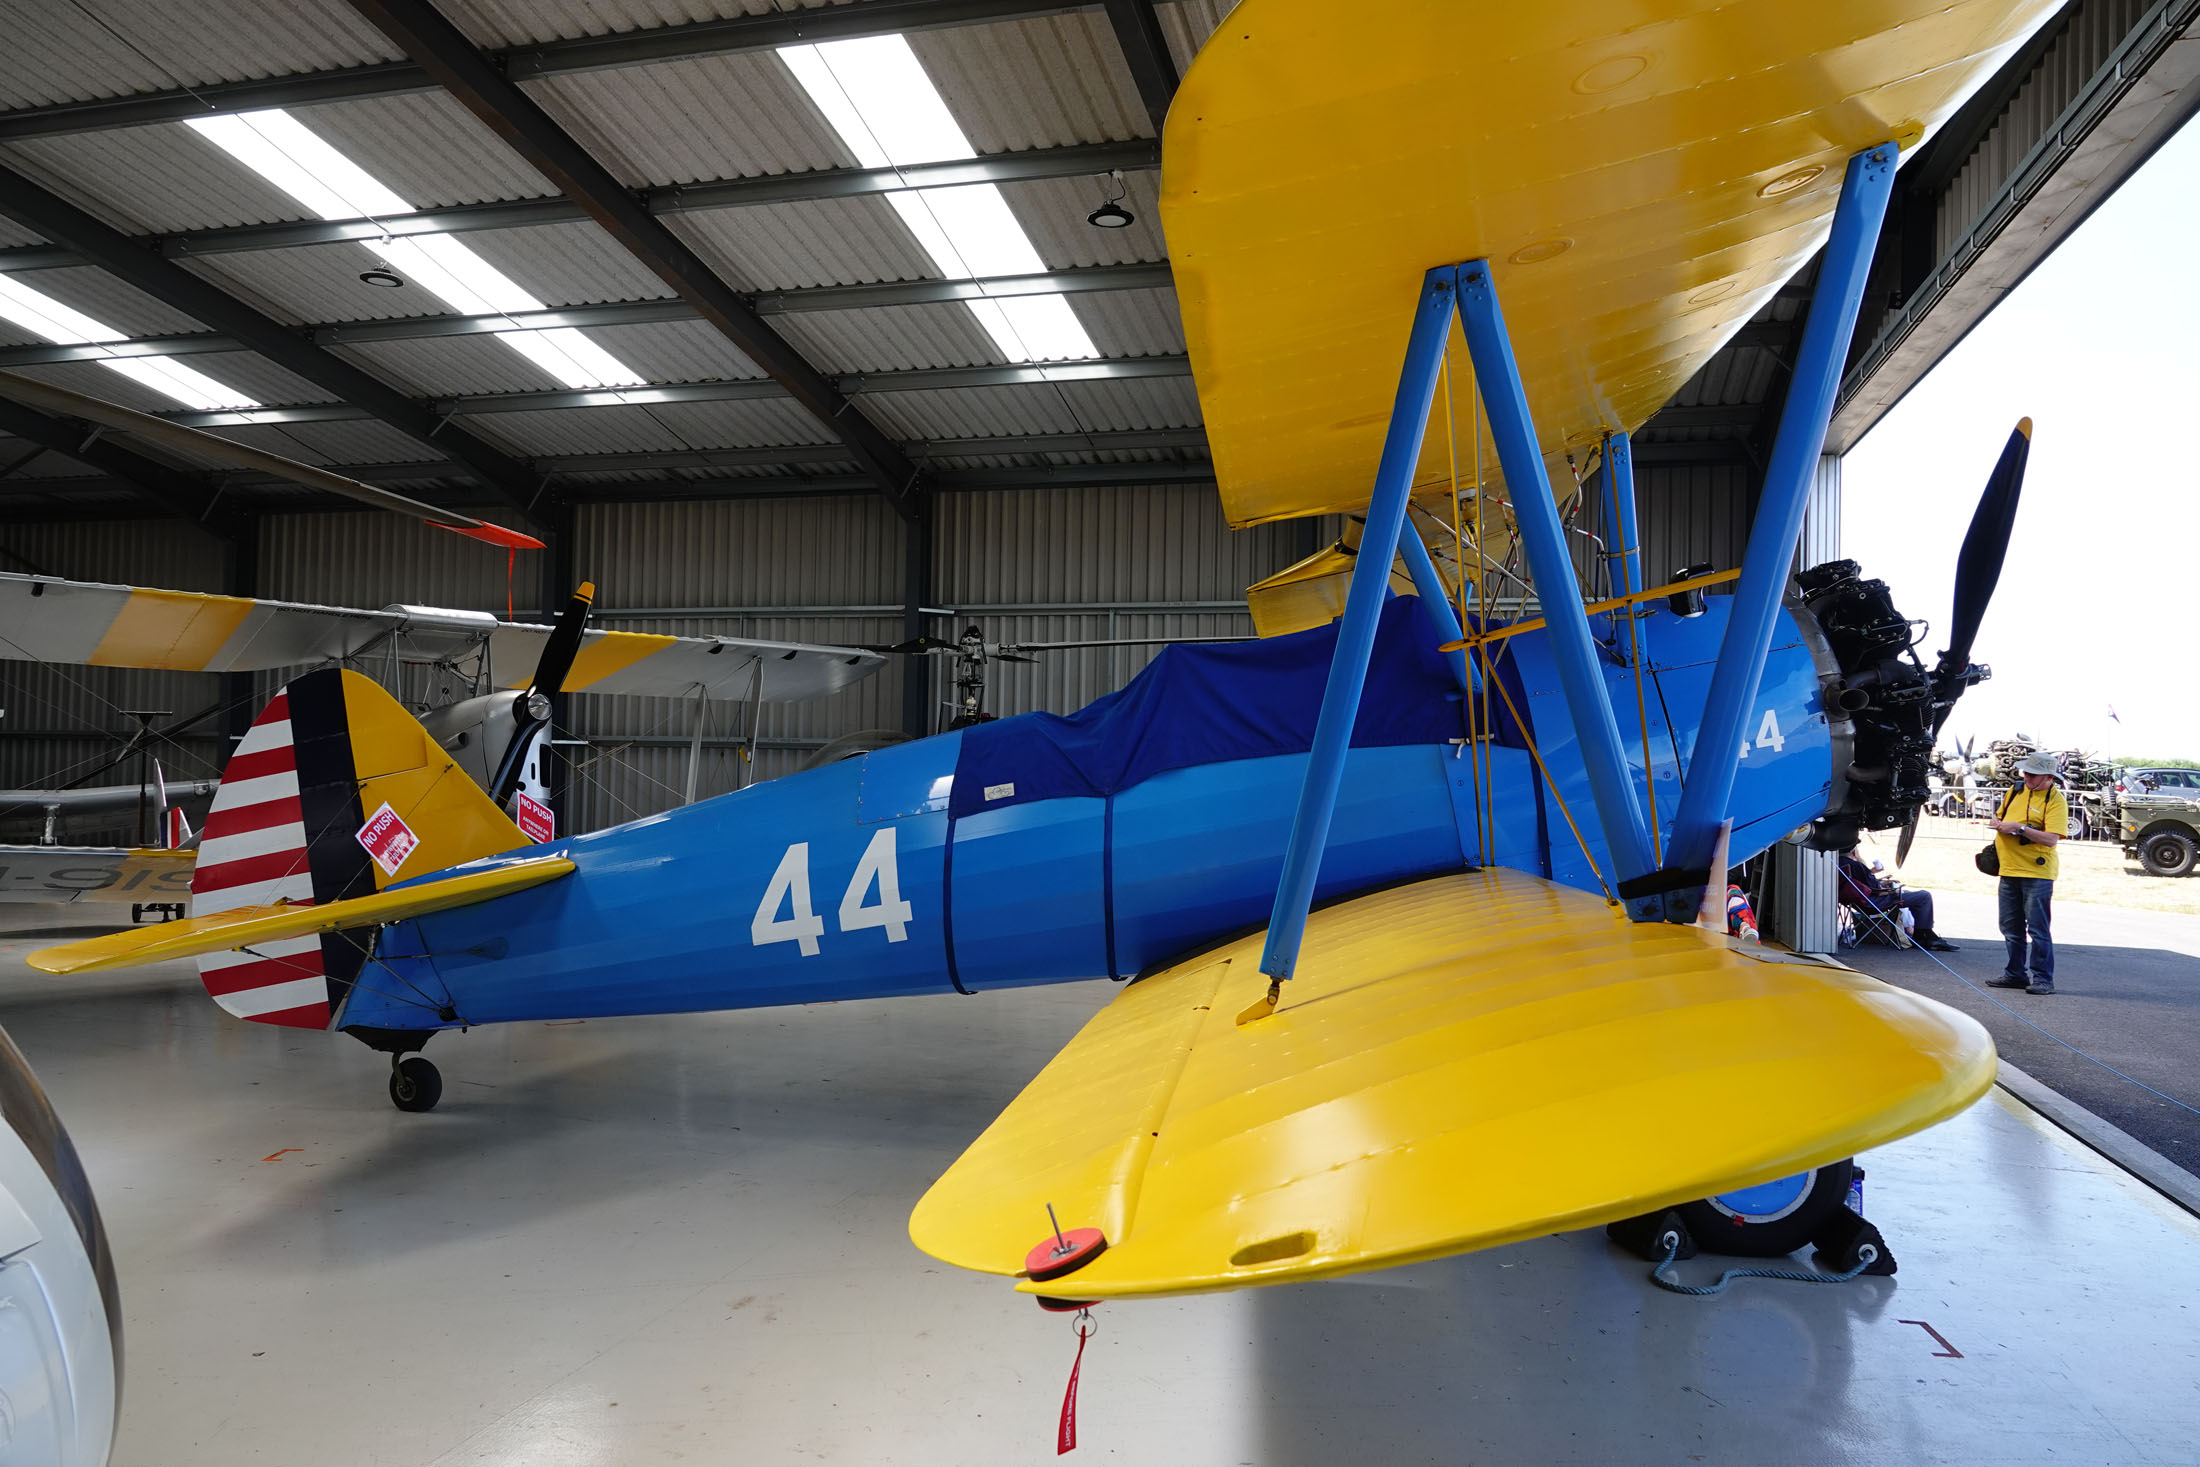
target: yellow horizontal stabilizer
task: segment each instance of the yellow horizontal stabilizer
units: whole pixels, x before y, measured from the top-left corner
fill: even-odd
[[[1411,313],[1425,270],[1475,259],[1490,260],[1544,453],[1586,455],[1605,431],[1638,429],[1824,242],[1848,157],[1890,139],[1911,150],[2057,8],[2053,0],[1690,0],[1571,0],[1563,5],[1394,0],[1370,7],[1327,0],[1241,0],[1189,66],[1165,121],[1161,211],[1203,418],[1226,514],[1237,525],[1366,505],[1395,391]],[[1471,369],[1456,350],[1415,481],[1473,476],[1477,442]]]
[[[575,870],[575,862],[560,856],[519,860],[463,874],[325,904],[246,907],[147,928],[130,930],[30,953],[25,961],[43,972],[62,974],[135,966],[168,959],[243,948],[256,944],[392,922],[469,905],[547,882]]]
[[[1992,1083],[1996,1053],[1984,1029],[1960,1013],[1840,967],[1739,948],[1700,928],[1631,923],[1594,897],[1516,872],[1492,869],[1429,880],[1336,904],[1312,915],[1297,970],[1273,1015],[1239,1025],[1237,1015],[1265,992],[1259,933],[1132,984],[1084,1028],[919,1202],[909,1226],[919,1248],[963,1268],[1014,1275],[1050,1225],[1100,1228],[1108,1249],[1073,1275],[1024,1291],[1091,1299],[1228,1289],[1395,1265],[1611,1221],[1802,1171],[1916,1131],[1962,1110]]]

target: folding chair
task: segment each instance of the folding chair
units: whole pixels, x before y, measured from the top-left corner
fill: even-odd
[[[1854,946],[1866,941],[1874,941],[1898,949],[1908,948],[1914,945],[1902,925],[1899,911],[1883,907],[1871,893],[1861,887],[1844,871],[1837,877],[1837,898],[1846,946]]]

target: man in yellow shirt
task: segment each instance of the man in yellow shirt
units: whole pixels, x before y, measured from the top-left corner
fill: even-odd
[[[2024,757],[2018,766],[2022,786],[2003,799],[1996,818],[1987,823],[1997,832],[1996,847],[2000,867],[1999,916],[2007,951],[2004,975],[1989,982],[1992,987],[2021,988],[2034,995],[2054,994],[2054,956],[2050,930],[2052,888],[2059,869],[2056,846],[2068,831],[2067,801],[2056,780],[2057,766],[2053,755],[2037,751]]]

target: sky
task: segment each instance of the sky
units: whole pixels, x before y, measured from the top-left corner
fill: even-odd
[[[1987,476],[2016,420],[2029,414],[2036,424],[2023,495],[2001,582],[1972,654],[1994,672],[1956,706],[1942,740],[2028,735],[2051,748],[2080,748],[2115,757],[2200,757],[2200,454],[2182,436],[2200,420],[2200,198],[2200,123],[2187,125],[2031,274],[1845,456],[1843,553],[1889,584],[1900,612],[1933,623],[1918,649],[1928,667],[1945,644],[1956,552]]]

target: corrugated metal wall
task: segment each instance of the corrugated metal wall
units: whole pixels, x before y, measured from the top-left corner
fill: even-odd
[[[931,634],[948,639],[973,622],[989,641],[1050,642],[1247,634],[1243,588],[1309,552],[1317,532],[1298,525],[1229,532],[1211,489],[1176,486],[957,493],[939,501],[934,529],[933,606],[954,612],[930,621]],[[903,527],[894,512],[874,496],[583,508],[576,567],[598,581],[604,625],[634,630],[838,643],[892,643],[902,640]],[[696,709],[682,699],[571,699],[571,733],[591,746],[569,752],[568,820],[586,829],[666,808],[683,794]],[[822,744],[845,734],[899,726],[905,662],[897,660],[873,678],[825,700],[762,709],[754,778],[789,773]],[[1070,711],[1123,684],[1149,661],[1156,647],[1048,651],[1031,664],[995,664],[986,697],[991,712]],[[747,709],[716,703],[711,709],[697,791],[705,797],[737,786]],[[942,724],[948,715],[952,658],[933,657],[928,666]]]
[[[1660,585],[1681,567],[1707,563],[1721,569],[1738,567],[1747,538],[1752,495],[1751,471],[1741,464],[1684,467],[1649,466],[1638,469],[1638,521],[1644,549],[1644,572],[1648,586]]]
[[[1327,520],[1229,531],[1211,488],[1171,486],[969,493],[942,497],[934,528],[933,597],[932,634],[948,639],[975,622],[989,641],[1062,642],[1248,635],[1243,589],[1324,544],[1338,527]],[[877,496],[584,506],[576,519],[575,575],[598,583],[599,625],[627,630],[848,644],[900,641],[904,526]],[[538,556],[524,553],[510,569],[496,550],[389,515],[338,513],[273,516],[262,525],[258,594],[278,599],[370,608],[403,603],[504,612],[508,596],[523,618],[540,602]],[[0,784],[34,784],[107,746],[122,707],[201,708],[219,699],[217,679],[94,669],[44,669],[13,662],[0,668],[9,714],[0,729]],[[595,828],[676,805],[684,792],[695,705],[682,699],[574,697],[569,708],[567,829]],[[76,578],[219,590],[223,559],[214,543],[170,523],[12,528],[6,548],[39,569]],[[1649,469],[1641,473],[1642,526],[1651,576],[1694,562],[1736,563],[1747,504],[1742,469]],[[829,740],[861,730],[899,727],[904,664],[898,659],[873,678],[829,699],[762,709],[753,778],[784,775]],[[1071,711],[1127,682],[1158,652],[1153,646],[1045,651],[1032,663],[994,665],[987,705],[993,712]],[[742,783],[747,709],[722,702],[710,707],[698,793],[717,794]],[[944,723],[953,659],[935,656],[929,666]],[[179,773],[209,769],[221,746],[201,739]]]
[[[2009,103],[2009,108],[1941,193],[1934,221],[1935,258],[1945,258],[1986,210],[2032,148],[2049,132],[2050,126],[2153,6],[2152,0],[2084,0]]]
[[[0,788],[42,788],[67,784],[111,761],[136,723],[124,710],[167,710],[186,715],[218,702],[221,682],[213,676],[114,668],[46,666],[13,659],[0,662]],[[0,529],[0,569],[85,580],[209,591],[222,590],[225,561],[220,543],[176,520],[11,525]],[[162,743],[157,750],[163,769],[176,778],[205,778],[215,773],[221,742],[210,735]],[[74,819],[62,833],[63,839],[102,843],[131,839],[134,817],[99,816]],[[0,816],[0,840],[36,839],[38,816]],[[125,784],[139,778],[135,759],[126,766],[93,775],[92,784]]]

